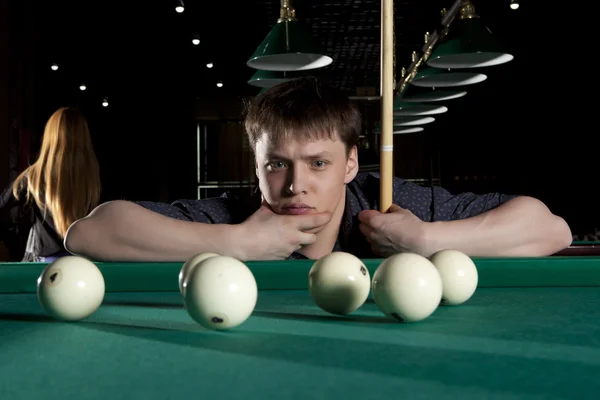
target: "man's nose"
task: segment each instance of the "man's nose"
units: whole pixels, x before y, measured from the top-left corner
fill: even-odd
[[[287,186],[287,193],[294,195],[305,193],[307,192],[308,182],[308,172],[301,166],[295,166],[290,169],[289,179],[289,183]]]

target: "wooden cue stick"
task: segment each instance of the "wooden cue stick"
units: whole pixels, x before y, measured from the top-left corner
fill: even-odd
[[[393,66],[393,56],[394,52],[393,37],[394,24],[393,15],[393,0],[382,0],[382,14],[381,27],[382,31],[381,40],[382,57],[381,76],[381,114],[380,153],[380,212],[387,212],[392,204],[393,174],[393,82],[394,75]]]

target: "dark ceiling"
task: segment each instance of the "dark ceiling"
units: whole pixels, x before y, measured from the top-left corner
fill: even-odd
[[[181,15],[175,12],[176,0],[150,2],[146,1],[59,0],[50,2],[31,2],[36,16],[37,48],[37,65],[41,82],[51,82],[54,94],[78,95],[79,81],[88,85],[87,97],[109,96],[113,101],[147,100],[166,96],[188,98],[226,93],[241,95],[257,93],[259,89],[246,84],[255,71],[244,64],[276,21],[279,14],[280,1],[254,0],[229,2],[221,1],[185,0],[185,11]],[[326,71],[333,83],[352,94],[361,86],[379,87],[380,0],[297,0],[293,2],[299,20],[306,25],[335,61]],[[409,65],[412,51],[422,48],[425,32],[435,30],[440,22],[440,10],[452,6],[453,0],[406,0],[395,2],[395,25],[397,69]],[[512,47],[517,46],[526,7],[513,12],[509,7],[509,0],[474,1],[476,9],[496,35]],[[201,37],[201,45],[194,46],[191,40],[196,33]],[[57,62],[61,68],[56,73],[49,69],[52,62]],[[215,87],[218,80],[223,80],[224,88]],[[208,61],[215,63],[213,69],[205,68]]]

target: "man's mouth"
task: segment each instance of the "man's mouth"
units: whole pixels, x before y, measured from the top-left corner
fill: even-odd
[[[287,205],[282,208],[282,213],[284,214],[297,215],[307,214],[311,212],[314,208],[302,203],[297,203],[293,204]]]

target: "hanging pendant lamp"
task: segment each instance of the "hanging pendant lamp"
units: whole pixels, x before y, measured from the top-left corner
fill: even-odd
[[[280,18],[247,62],[248,66],[254,69],[272,71],[300,71],[321,68],[327,66],[333,62],[332,58],[325,54],[310,33],[306,31],[296,18],[295,11],[290,0],[281,0]]]
[[[460,15],[457,20],[450,24],[448,34],[437,46],[433,51],[427,61],[427,65],[437,68],[474,68],[494,66],[506,63],[514,59],[513,55],[504,51],[501,45],[494,37],[489,29],[477,14],[471,0],[462,0]]]

